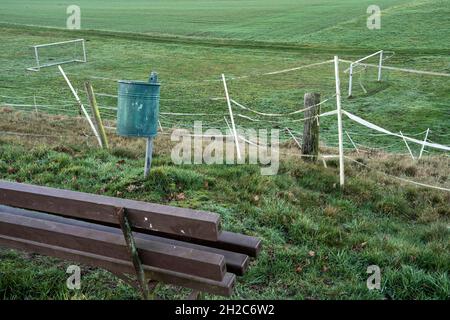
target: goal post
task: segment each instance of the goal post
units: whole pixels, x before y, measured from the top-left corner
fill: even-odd
[[[382,77],[382,72],[383,54],[383,50],[381,50],[374,53],[351,63],[349,69],[348,68],[349,74],[349,80],[348,97],[352,96],[353,77],[354,71],[354,67],[360,64],[364,61],[371,58],[376,56],[379,55],[378,68],[378,70],[377,81],[380,82]]]
[[[70,63],[76,62],[85,63],[87,62],[85,39],[76,39],[74,40],[65,41],[36,45],[32,46],[36,65],[31,67],[25,68],[30,71],[39,71],[41,68]]]

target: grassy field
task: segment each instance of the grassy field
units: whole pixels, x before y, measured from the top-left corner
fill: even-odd
[[[257,1],[243,0],[234,1],[214,0],[205,1],[187,0],[159,0],[155,1],[133,0],[127,2],[103,0],[80,0],[75,3],[81,7],[83,29],[109,30],[201,38],[234,39],[252,41],[286,42],[309,46],[330,47],[351,47],[397,49],[402,48],[413,49],[448,49],[450,41],[448,32],[450,25],[448,18],[450,11],[447,1],[439,0],[380,0],[376,3],[382,10],[382,30],[371,31],[366,28],[367,8],[374,1],[366,0],[318,0],[314,1],[302,0],[261,0]],[[3,0],[0,21],[24,24],[65,28],[66,18],[66,7],[74,3],[70,1],[44,0],[39,2],[30,0]]]
[[[85,102],[84,81],[88,80],[92,82],[97,93],[117,94],[117,79],[146,79],[151,69],[158,71],[161,79],[161,112],[204,113],[208,116],[162,116],[161,120],[164,127],[191,127],[194,120],[202,120],[204,125],[224,129],[226,125],[222,117],[228,113],[224,99],[214,100],[210,98],[223,97],[223,86],[219,80],[222,72],[230,78],[244,76],[250,77],[228,81],[232,98],[253,109],[263,112],[280,113],[302,109],[304,93],[313,91],[321,93],[323,99],[331,99],[321,107],[323,112],[335,109],[334,92],[334,72],[332,63],[298,71],[262,77],[263,73],[329,60],[340,51],[286,50],[263,48],[245,48],[189,43],[155,42],[143,36],[133,39],[117,36],[106,36],[100,33],[75,32],[19,27],[2,27],[0,35],[4,47],[0,54],[0,60],[3,72],[0,81],[0,103],[30,105],[24,109],[33,110],[33,96],[37,96],[37,104],[52,106],[43,108],[43,112],[58,112],[77,114],[73,98],[61,75],[54,66],[34,73],[24,70],[34,62],[28,45],[69,39],[75,37],[86,37],[89,63],[66,65],[64,68]],[[450,84],[449,78],[410,74],[394,71],[385,71],[382,83],[376,83],[376,69],[371,68],[355,76],[354,99],[344,99],[343,108],[388,129],[423,138],[421,133],[430,127],[430,140],[445,144],[450,143],[450,120],[446,106],[450,93],[447,89]],[[437,54],[396,54],[385,64],[422,70],[449,71],[450,56]],[[390,151],[402,153],[408,152],[401,139],[382,136],[370,136],[372,132],[346,119],[345,129],[353,133],[355,142],[371,147],[386,147]],[[288,127],[292,130],[302,133],[302,114],[274,119],[259,116],[245,110],[238,109],[239,114],[261,121],[257,122],[240,117],[236,119],[239,127]],[[327,146],[337,146],[337,130],[335,117],[322,118],[321,129],[321,138]],[[115,113],[116,99],[102,96],[97,98],[105,118],[115,118]],[[368,52],[344,52],[340,57],[355,60]],[[341,64],[342,90],[346,93],[348,75],[343,72],[349,64]],[[369,93],[365,95],[359,84],[360,76]],[[352,148],[350,141],[346,139],[346,148]],[[419,146],[412,146],[416,154]],[[284,138],[289,138],[286,132]]]
[[[84,120],[78,117],[77,107],[64,80],[55,67],[29,72],[24,69],[34,63],[30,45],[80,38],[87,39],[88,63],[64,65],[64,69],[85,103],[84,81],[92,81],[103,116],[114,127],[116,99],[105,95],[117,95],[117,79],[146,80],[151,69],[158,71],[161,82],[161,112],[198,113],[207,115],[184,116],[160,115],[165,134],[176,127],[192,127],[194,120],[202,120],[204,127],[226,128],[224,117],[227,111],[220,75],[226,73],[232,98],[259,112],[284,113],[301,109],[305,92],[318,92],[329,101],[322,106],[322,112],[335,109],[334,68],[330,64],[274,75],[264,73],[330,60],[336,55],[343,59],[354,60],[380,49],[392,50],[396,53],[384,64],[399,67],[450,73],[448,4],[444,1],[379,1],[383,14],[381,30],[369,31],[366,27],[366,9],[371,1],[268,1],[150,1],[77,1],[82,10],[82,31],[64,30],[68,3],[61,1],[17,1],[3,0],[0,15],[0,178],[5,179],[215,211],[223,217],[225,229],[261,237],[264,242],[264,250],[247,275],[240,279],[234,298],[332,299],[447,299],[450,295],[449,263],[449,240],[450,198],[448,192],[420,188],[389,178],[385,174],[450,188],[450,157],[429,150],[424,160],[412,162],[403,140],[377,135],[344,117],[344,127],[364,153],[356,154],[350,141],[345,137],[346,155],[358,160],[346,166],[347,188],[338,189],[337,163],[330,159],[328,168],[304,162],[295,156],[284,156],[279,174],[271,177],[260,176],[258,166],[175,166],[170,159],[170,142],[166,134],[156,139],[153,173],[147,180],[142,178],[143,141],[120,139],[110,131],[111,152],[99,150]],[[450,78],[385,71],[381,83],[376,83],[376,70],[370,68],[355,76],[354,99],[343,99],[343,108],[385,128],[423,139],[423,130],[430,129],[429,141],[450,145]],[[85,267],[82,292],[69,292],[65,286],[67,262],[2,249],[0,253],[0,299],[138,299],[137,293],[107,272]],[[281,128],[285,152],[296,154],[298,150],[283,128],[302,133],[302,115],[269,119],[236,107],[236,122],[239,128]],[[337,126],[334,116],[320,119],[322,153],[336,154]],[[382,268],[383,290],[369,292],[366,287],[366,268],[373,263]],[[180,298],[184,292],[164,286],[157,291],[163,298]],[[347,64],[341,63],[342,92],[347,92]],[[417,156],[420,146],[410,145]],[[380,148],[394,154],[387,154],[372,148]],[[39,115],[34,114],[35,98]],[[369,92],[364,94],[360,81]]]
[[[95,140],[84,136],[87,128],[84,122],[74,118],[38,116],[26,113],[3,112],[0,122],[1,130],[21,125],[25,121],[30,124],[28,130],[37,134],[58,135],[62,138],[49,137],[24,139],[12,136],[0,138],[0,179],[24,182],[214,211],[222,216],[224,229],[261,237],[264,249],[258,259],[252,262],[248,274],[239,279],[233,298],[245,299],[446,299],[450,296],[448,226],[450,215],[450,194],[401,184],[351,162],[346,167],[347,185],[343,192],[338,187],[338,175],[335,161],[329,161],[327,170],[320,165],[309,164],[296,157],[283,157],[279,175],[262,177],[257,165],[226,166],[174,165],[170,159],[171,143],[167,136],[161,135],[156,140],[152,173],[148,179],[142,178],[143,141],[135,139],[122,139],[110,133],[112,152],[92,148]],[[22,255],[16,252],[4,250],[0,254],[0,297],[7,299],[83,299],[106,298],[119,299],[138,298],[138,294],[113,276],[101,270],[83,267],[82,290],[73,292],[65,287],[65,269],[70,263],[33,255]],[[427,175],[446,180],[450,173],[450,167],[441,165],[445,158],[427,158],[416,164],[404,157],[380,155],[358,160],[394,175],[414,179],[422,179]],[[382,290],[369,291],[366,286],[366,267],[373,264],[379,265],[382,270]],[[157,292],[164,298],[180,298],[184,292],[163,285]],[[284,151],[295,152],[295,146]]]

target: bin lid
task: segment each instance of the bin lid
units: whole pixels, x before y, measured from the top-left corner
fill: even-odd
[[[119,83],[131,84],[142,85],[155,86],[160,86],[160,83],[153,83],[142,81],[126,80],[118,80]]]

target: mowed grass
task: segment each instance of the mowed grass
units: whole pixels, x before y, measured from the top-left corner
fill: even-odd
[[[107,30],[200,38],[230,39],[301,44],[305,46],[332,47],[391,48],[439,50],[448,49],[450,24],[448,18],[449,13],[448,2],[440,0],[380,0],[375,3],[382,9],[382,26],[381,30],[371,31],[366,27],[367,7],[374,4],[371,0],[283,0],[235,1],[213,0],[204,1],[188,0],[159,0],[155,1],[133,0],[125,2],[102,0],[79,0],[76,4],[80,6],[82,18],[81,25],[83,29]],[[65,28],[67,19],[66,8],[74,3],[69,1],[45,0],[41,1],[21,0],[3,0],[0,14],[0,22],[46,26]]]
[[[259,237],[263,240],[263,251],[257,260],[252,261],[248,273],[239,279],[233,298],[240,299],[448,299],[450,294],[449,263],[449,243],[450,193],[405,185],[349,162],[346,168],[346,188],[338,189],[338,169],[335,161],[329,161],[327,170],[320,164],[310,164],[297,157],[283,156],[278,176],[261,176],[257,165],[174,165],[170,158],[171,142],[167,136],[161,135],[156,140],[152,172],[147,180],[142,173],[144,142],[137,139],[122,139],[110,133],[111,151],[101,150],[94,146],[95,140],[85,136],[87,124],[74,118],[34,115],[26,113],[3,112],[0,121],[2,130],[25,121],[29,123],[28,132],[51,135],[59,134],[63,137],[0,137],[0,179],[23,182],[213,211],[221,215],[225,229]],[[138,293],[105,271],[82,266],[82,291],[70,291],[65,286],[67,266],[74,263],[33,255],[26,255],[5,249],[0,252],[0,298],[5,299],[138,299]],[[450,168],[444,157],[428,158],[416,164],[398,157],[381,155],[362,158],[358,161],[396,175],[410,178],[428,174],[446,180]],[[366,288],[367,268],[370,264],[381,267],[382,289],[370,291]],[[162,285],[157,291],[163,298],[182,298],[186,291]],[[296,149],[287,147],[293,154]],[[210,300],[218,297],[206,296]]]

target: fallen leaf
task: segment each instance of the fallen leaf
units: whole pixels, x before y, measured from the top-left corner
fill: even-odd
[[[180,193],[176,195],[176,199],[179,201],[185,200],[185,198],[186,198],[184,193]]]
[[[7,171],[9,174],[13,174],[17,172],[17,169],[16,169],[12,167],[8,167]]]
[[[138,188],[136,185],[131,184],[131,185],[128,186],[127,189],[128,192],[132,192]]]

